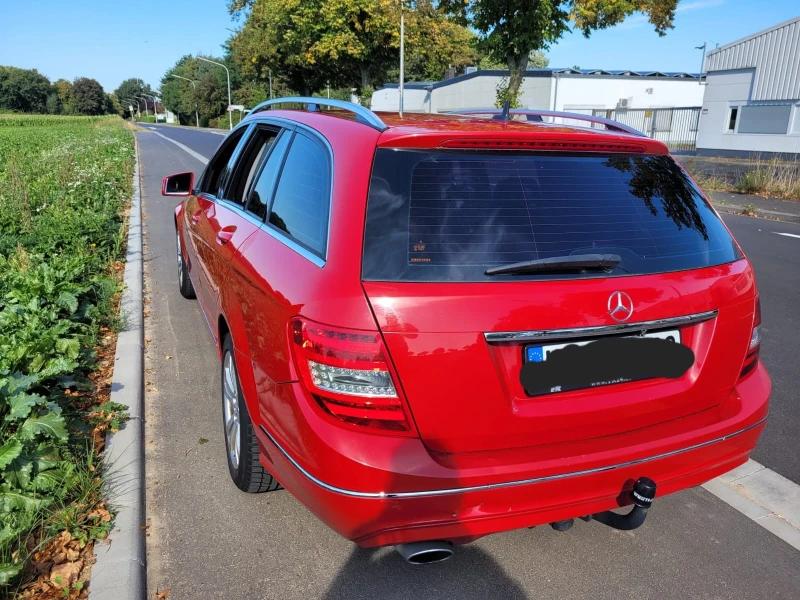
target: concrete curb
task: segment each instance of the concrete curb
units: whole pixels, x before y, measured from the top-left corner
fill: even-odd
[[[108,434],[106,441],[105,460],[108,476],[106,495],[117,512],[108,541],[95,544],[96,562],[92,569],[89,593],[90,600],[144,600],[147,594],[146,577],[145,517],[144,452],[143,447],[144,373],[143,270],[139,144],[135,139],[136,157],[124,280],[125,289],[122,296],[120,309],[126,320],[125,329],[118,334],[110,400],[128,406],[130,418],[116,434]]]

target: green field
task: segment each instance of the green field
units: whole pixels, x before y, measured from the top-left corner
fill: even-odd
[[[134,154],[133,134],[119,117],[68,117],[0,114],[0,595],[15,596],[24,586],[49,577],[49,570],[38,574],[31,563],[47,559],[45,555],[55,536],[71,540],[67,548],[76,553],[111,527],[103,507],[95,455],[106,427],[118,426],[118,407],[107,404],[107,385],[103,373],[103,348],[112,343],[118,320],[114,313],[120,285],[114,276],[124,249],[124,208],[131,195]],[[59,577],[55,585],[68,595],[70,583]]]

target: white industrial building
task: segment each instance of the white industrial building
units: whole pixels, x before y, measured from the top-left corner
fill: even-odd
[[[800,16],[711,51],[707,54],[705,95],[703,100],[697,140],[697,155],[738,156],[750,156],[756,154],[795,157],[800,153]]]
[[[699,74],[650,71],[617,71],[578,69],[529,69],[525,74],[521,88],[521,103],[525,108],[590,113],[602,110],[667,108],[678,107],[699,107],[703,98],[703,88],[699,83]],[[445,112],[464,109],[494,107],[497,85],[508,76],[508,71],[481,70],[438,82],[408,83],[404,85],[404,110],[414,112]],[[399,106],[399,89],[395,83],[373,92],[371,108],[378,111],[397,111]]]

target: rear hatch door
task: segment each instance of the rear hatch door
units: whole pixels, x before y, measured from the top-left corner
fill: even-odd
[[[379,149],[376,154],[367,213],[362,274],[363,284],[423,441],[436,452],[465,452],[561,443],[618,434],[676,419],[713,407],[727,396],[735,382],[749,340],[755,289],[751,270],[719,218],[670,156],[607,154],[480,152]],[[635,333],[661,333],[692,349],[693,364],[681,377],[600,383],[578,389],[551,389],[532,394],[525,391],[519,377],[525,360],[547,355],[549,345],[605,339],[610,327],[637,325]],[[588,253],[615,254],[621,262],[607,272],[578,271],[485,275],[486,269],[515,262]],[[626,310],[612,315],[621,296]]]

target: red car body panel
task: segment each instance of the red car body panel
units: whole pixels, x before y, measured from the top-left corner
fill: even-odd
[[[176,211],[176,223],[190,275],[219,349],[226,331],[232,335],[243,395],[259,441],[262,463],[286,488],[334,530],[365,547],[434,539],[466,541],[488,534],[612,509],[638,476],[656,480],[659,496],[700,484],[744,462],[756,444],[766,421],[771,383],[762,365],[739,378],[753,326],[757,292],[753,272],[746,259],[709,268],[654,275],[531,282],[473,283],[382,283],[361,281],[362,247],[372,154],[377,147],[436,147],[451,140],[504,140],[636,145],[649,154],[667,154],[666,146],[652,139],[593,130],[434,116],[382,116],[390,128],[381,133],[358,122],[302,111],[274,110],[249,117],[246,122],[265,117],[308,126],[327,141],[334,155],[330,223],[326,259],[317,265],[281,241],[266,225],[258,226],[222,204],[197,195],[187,198]],[[682,342],[694,350],[696,363],[681,379],[631,382],[543,397],[528,397],[520,387],[521,345],[488,343],[484,333],[613,325],[605,306],[610,293],[622,288],[636,301],[633,323],[717,310],[713,318],[681,328]],[[407,436],[342,422],[323,408],[302,382],[293,355],[290,321],[297,316],[330,326],[379,333],[388,352],[389,370],[408,403],[413,424]],[[233,228],[231,238],[223,243],[217,235]]]

